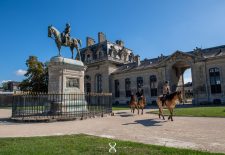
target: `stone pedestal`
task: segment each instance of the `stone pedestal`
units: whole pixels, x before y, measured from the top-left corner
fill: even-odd
[[[51,58],[48,68],[49,75],[48,92],[50,94],[69,94],[80,93],[84,93],[84,72],[86,68],[85,67],[83,63],[83,62],[76,60],[56,56]]]
[[[83,62],[76,60],[55,56],[57,57],[52,57],[48,66],[49,78],[48,87],[48,91],[50,104],[50,108],[48,112],[55,114],[56,113],[71,113],[78,112],[84,113],[82,112],[87,112],[87,103],[85,99],[84,88],[84,73],[86,68],[83,63]]]

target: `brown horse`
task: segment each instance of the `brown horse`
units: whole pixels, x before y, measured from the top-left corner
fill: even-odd
[[[140,99],[137,104],[138,116],[139,114],[139,109],[141,109],[142,110],[141,114],[143,115],[143,109],[145,108],[146,102],[146,98],[143,96],[141,96]]]
[[[130,106],[132,114],[133,112],[134,114],[134,110],[137,109],[138,111],[138,116],[139,114],[139,109],[141,109],[142,111],[141,115],[142,114],[143,116],[143,110],[145,106],[146,104],[146,100],[144,96],[141,96],[141,98],[137,103],[135,95],[131,95],[131,98],[129,106]]]
[[[131,95],[131,99],[129,105],[132,113],[134,113],[135,108],[137,108],[137,103],[135,95]]]
[[[174,92],[168,95],[165,101],[164,106],[162,105],[162,101],[163,97],[162,95],[157,98],[157,103],[159,108],[159,118],[161,118],[160,116],[162,116],[164,120],[165,120],[163,112],[163,106],[164,108],[166,106],[168,109],[170,113],[169,118],[168,116],[168,121],[170,118],[172,122],[173,120],[173,110],[175,107],[178,100],[181,104],[182,100],[182,96],[181,91],[177,91],[175,92]]]

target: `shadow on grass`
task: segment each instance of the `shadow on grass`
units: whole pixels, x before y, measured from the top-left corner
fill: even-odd
[[[126,123],[121,125],[129,125],[136,124],[140,124],[147,127],[154,126],[162,126],[161,122],[162,124],[162,121],[157,121],[153,119],[147,119],[143,120],[137,120],[132,123]]]

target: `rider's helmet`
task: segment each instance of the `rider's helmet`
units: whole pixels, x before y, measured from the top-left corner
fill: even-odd
[[[165,84],[168,84],[168,81],[165,81]]]

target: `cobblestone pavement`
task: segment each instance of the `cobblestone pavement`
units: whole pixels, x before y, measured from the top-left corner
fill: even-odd
[[[215,152],[225,152],[225,118],[219,118],[187,117],[175,117],[173,122],[169,121],[159,120],[157,115],[145,113],[144,115],[131,114],[128,110],[115,112],[115,116],[92,118],[80,121],[81,120],[46,123],[16,123],[8,121],[6,117],[10,117],[11,110],[7,109],[0,109],[0,137],[19,137],[42,136],[53,135],[76,134],[82,133],[104,137],[140,142],[148,144],[152,144],[176,147],[196,149],[201,150]]]

